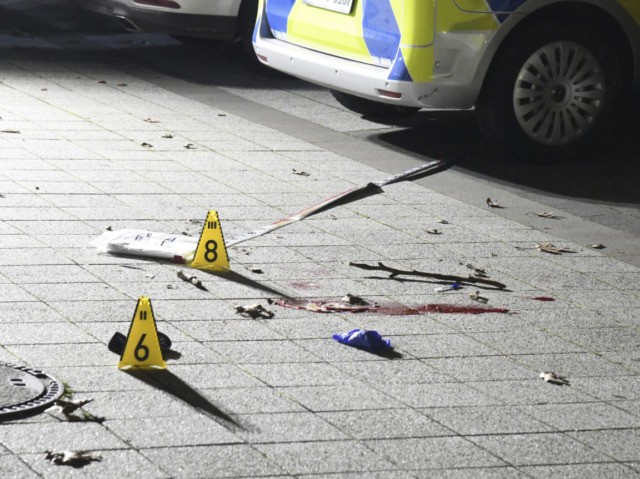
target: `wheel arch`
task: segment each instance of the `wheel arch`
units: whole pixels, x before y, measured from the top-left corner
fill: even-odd
[[[640,45],[640,36],[634,37],[640,28],[623,8],[614,2],[608,2],[614,6],[608,10],[591,1],[559,0],[552,2],[535,0],[526,4],[526,15],[516,12],[509,17],[487,45],[484,57],[479,66],[477,73],[480,79],[476,84],[480,85],[477,95],[481,95],[488,76],[495,72],[495,65],[499,62],[502,55],[518,37],[525,34],[536,25],[561,20],[566,25],[572,21],[577,22],[583,19],[595,31],[611,35],[612,41],[621,46],[620,52],[623,68],[624,87],[633,87],[640,90],[640,48],[632,45]],[[536,4],[532,11],[529,3]]]

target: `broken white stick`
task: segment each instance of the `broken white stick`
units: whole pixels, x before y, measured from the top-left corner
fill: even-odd
[[[362,192],[367,189],[378,190],[382,187],[393,183],[444,165],[444,162],[440,160],[432,160],[432,161],[397,174],[388,177],[376,182],[368,183],[352,188],[320,202],[293,215],[257,229],[246,233],[226,241],[226,246],[229,247],[260,236],[298,221],[311,215],[316,213],[334,203],[358,192]]]

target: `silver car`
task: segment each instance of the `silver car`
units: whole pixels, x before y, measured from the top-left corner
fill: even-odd
[[[114,18],[126,30],[136,32],[157,32],[166,33],[186,42],[196,39],[225,42],[239,38],[250,47],[253,28],[255,23],[258,0],[212,0],[208,1],[198,0],[71,0],[73,4],[84,10]]]

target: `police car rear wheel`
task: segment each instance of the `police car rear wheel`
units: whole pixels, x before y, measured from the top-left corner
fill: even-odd
[[[335,90],[330,89],[330,92],[339,103],[348,109],[365,117],[374,118],[402,118],[410,116],[420,110],[415,108],[400,106],[369,100]]]
[[[588,133],[597,118],[602,114],[606,95],[606,81],[600,63],[588,49],[581,45],[573,42],[561,41],[545,45],[528,58],[518,73],[513,91],[513,107],[516,118],[523,132],[535,141],[543,145],[552,146],[572,143]]]
[[[622,83],[620,63],[614,48],[596,34],[589,35],[580,29],[557,29],[553,28],[533,32],[529,31],[512,40],[488,75],[476,108],[480,127],[491,145],[499,152],[525,159],[540,161],[554,161],[574,158],[606,130],[614,107],[618,101]]]

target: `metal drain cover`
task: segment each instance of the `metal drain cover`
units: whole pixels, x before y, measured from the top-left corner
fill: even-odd
[[[26,367],[13,365],[8,363],[0,362],[0,420],[12,416],[27,415],[42,411],[58,399],[64,393],[64,386],[54,378],[40,370]]]

